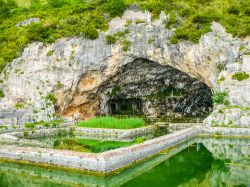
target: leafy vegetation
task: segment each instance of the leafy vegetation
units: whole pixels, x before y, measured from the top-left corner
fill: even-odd
[[[100,31],[105,31],[108,27],[108,21],[117,16],[121,16],[126,8],[130,4],[137,4],[143,10],[147,10],[151,12],[154,18],[158,17],[161,11],[163,11],[170,15],[170,20],[166,24],[166,28],[176,27],[176,34],[171,39],[171,43],[177,43],[184,40],[189,40],[194,42],[198,42],[202,34],[210,31],[210,25],[212,21],[218,21],[225,26],[227,31],[233,34],[233,36],[244,37],[250,34],[250,2],[247,0],[210,0],[206,1],[202,0],[150,0],[146,1],[138,0],[93,0],[89,1],[75,0],[30,0],[26,1],[22,0],[0,0],[0,73],[6,64],[20,55],[27,44],[33,41],[40,41],[46,44],[51,43],[60,38],[75,36],[83,36],[90,39],[94,39],[98,37]],[[33,23],[27,26],[16,26],[18,23],[30,18],[40,18],[40,23]],[[123,46],[124,51],[128,50],[129,41],[124,40]],[[137,23],[141,23],[138,19]],[[114,38],[110,41],[114,42]]]
[[[217,79],[217,83],[220,84],[225,80],[225,77],[223,76],[221,76]]]
[[[52,56],[54,52],[54,51],[51,50],[47,52],[47,56]]]
[[[135,141],[135,143],[140,144],[138,143],[143,143],[144,141],[145,140],[141,137],[137,137]]]
[[[124,118],[106,117],[100,117],[92,119],[86,121],[82,121],[77,124],[77,126],[82,127],[101,128],[106,128],[123,129],[129,129],[141,127],[145,125],[145,123],[143,119],[139,118]]]
[[[51,103],[55,105],[57,101],[57,99],[55,95],[51,93],[46,96],[46,100],[50,101]]]
[[[232,75],[232,79],[234,79],[240,81],[244,80],[249,78],[249,74],[245,72],[237,72]]]
[[[110,98],[111,97],[115,97],[118,96],[121,92],[122,91],[122,87],[119,85],[114,85],[114,86],[111,91],[111,93],[109,93]]]
[[[3,91],[1,89],[0,91],[0,98],[3,98],[5,96]]]
[[[229,104],[228,101],[227,99],[226,101],[226,99],[228,95],[228,93],[226,92],[217,92],[212,96],[212,100],[214,104]]]
[[[112,35],[107,35],[106,38],[107,43],[110,44],[115,44],[116,42],[116,37]]]
[[[70,138],[66,138],[64,139],[60,139],[56,141],[55,140],[54,147],[56,149],[63,149],[75,151],[84,152],[88,152],[97,153],[106,151],[123,147],[129,146],[135,143],[136,142],[123,142],[105,141],[96,140],[78,139]]]
[[[20,109],[25,107],[25,103],[21,102],[17,102],[15,105],[16,110],[17,109]]]

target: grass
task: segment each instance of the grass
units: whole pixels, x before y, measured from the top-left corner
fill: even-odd
[[[55,149],[69,150],[81,152],[88,152],[97,153],[106,151],[123,147],[129,146],[135,144],[135,142],[122,142],[106,141],[92,140],[80,139],[68,138],[64,138],[66,139],[62,139],[55,141],[54,146]]]
[[[250,2],[247,0],[159,0],[150,0],[146,1],[136,0],[107,0],[109,1],[97,0],[86,1],[78,0],[16,0],[16,5],[14,0],[0,0],[0,73],[6,64],[21,55],[24,48],[30,43],[34,41],[40,41],[46,44],[55,42],[59,38],[78,36],[83,36],[89,39],[96,39],[101,31],[107,30],[108,26],[108,21],[117,16],[121,16],[124,11],[129,4],[137,4],[141,10],[146,10],[152,13],[153,19],[158,18],[161,11],[171,15],[171,19],[166,24],[167,29],[175,27],[175,31],[176,35],[171,38],[171,43],[177,43],[185,40],[189,40],[194,42],[198,42],[201,35],[210,31],[210,25],[212,21],[218,21],[226,28],[227,32],[232,33],[233,36],[244,37],[248,36],[250,32],[250,23],[249,19],[250,13]],[[40,23],[33,23],[26,27],[16,27],[17,23],[32,17],[37,17],[41,19]],[[129,47],[129,42],[123,42],[123,50],[126,51]],[[114,37],[110,41],[114,43]],[[140,19],[137,23],[141,23]]]
[[[129,129],[141,127],[145,126],[145,123],[143,119],[137,118],[124,118],[106,117],[100,117],[92,119],[85,121],[79,122],[77,125],[77,126],[82,127],[101,128],[105,128],[122,129]]]

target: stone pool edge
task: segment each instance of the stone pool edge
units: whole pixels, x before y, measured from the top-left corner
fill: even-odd
[[[22,163],[30,163],[41,166],[63,168],[67,170],[73,170],[102,176],[106,176],[146,160],[156,155],[165,150],[173,148],[176,146],[197,136],[232,137],[238,137],[250,138],[250,129],[246,128],[207,127],[193,126],[179,131],[146,141],[144,143],[138,144],[101,153],[85,153],[62,150],[45,149],[41,148],[27,147],[21,147],[5,145],[0,145],[0,160],[3,160]]]

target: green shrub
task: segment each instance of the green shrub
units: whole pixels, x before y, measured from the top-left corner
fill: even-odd
[[[148,44],[152,44],[156,39],[156,37],[151,37],[150,39],[149,37]]]
[[[216,93],[212,96],[212,100],[214,104],[227,104],[228,100],[227,102],[226,98],[228,95],[228,93],[226,92],[214,92]]]
[[[218,73],[219,73],[226,68],[226,63],[224,62],[219,62],[218,64],[217,62],[216,68],[217,66]]]
[[[132,20],[127,20],[124,26],[127,27],[131,24],[132,24]]]
[[[17,102],[15,105],[15,108],[18,109],[24,108],[25,104],[26,103],[21,102]]]
[[[51,93],[46,96],[46,100],[50,101],[51,103],[55,105],[57,103],[57,99],[55,95]]]
[[[58,81],[56,87],[59,88],[59,89],[64,87],[64,84],[62,82]]]
[[[28,26],[27,33],[27,34],[29,41],[39,41],[47,43],[51,43],[55,41],[51,35],[51,32],[52,34],[54,28],[53,25],[47,26],[45,26],[41,23],[32,23],[32,24]]]
[[[240,10],[239,7],[235,6],[232,6],[228,8],[228,13],[231,14],[239,15],[240,14]]]
[[[24,138],[28,138],[29,134],[29,132],[28,131],[24,131],[23,134]]]
[[[140,19],[137,19],[136,22],[136,24],[145,23],[145,21]]]
[[[110,0],[108,4],[107,9],[112,17],[119,16],[121,16],[125,10],[126,9],[126,5],[124,1],[125,0]]]
[[[126,52],[126,50],[127,52],[131,44],[131,42],[127,40],[123,40],[122,43],[122,50]]]
[[[111,93],[109,93],[109,97],[115,97],[119,95],[122,90],[122,87],[119,85],[114,85],[112,88]]]
[[[213,21],[218,21],[219,19],[219,17],[215,14],[211,12],[206,12],[202,14],[198,14],[193,17],[192,22],[195,23],[200,23],[202,24],[207,23],[211,23]]]
[[[106,117],[100,117],[92,119],[85,121],[79,122],[77,125],[77,126],[82,127],[103,128],[107,128],[122,129],[129,129],[141,127],[145,125],[145,123],[143,119],[139,118],[124,118]]]
[[[0,98],[3,98],[5,96],[3,91],[1,89],[0,91]]]
[[[55,51],[51,50],[47,52],[47,56],[52,56],[54,52]]]
[[[98,38],[99,34],[95,27],[92,25],[88,25],[83,31],[85,37],[89,39],[93,40],[97,38]]]
[[[47,0],[49,6],[51,6],[53,8],[59,8],[63,6],[63,5],[67,3],[63,0]]]
[[[107,35],[106,38],[107,43],[110,44],[115,44],[116,42],[116,37],[112,35]]]
[[[179,22],[178,21],[175,15],[176,14],[171,14],[169,19],[167,23],[165,25],[166,28],[169,29],[178,25]]]
[[[135,141],[136,144],[143,143],[144,141],[145,140],[141,137],[137,137]]]
[[[244,80],[249,78],[249,74],[245,72],[237,72],[232,75],[232,79],[234,79],[240,81]]]
[[[217,79],[217,83],[220,84],[226,79],[224,78],[226,77],[222,76]]]
[[[13,10],[17,8],[17,5],[15,0],[0,0],[0,20],[3,19],[8,18],[11,14]]]

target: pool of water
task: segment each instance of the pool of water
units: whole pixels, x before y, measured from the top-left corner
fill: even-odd
[[[108,177],[100,177],[83,174],[33,166],[16,164],[12,163],[0,162],[0,187],[32,187],[34,186],[51,187],[61,186],[59,187],[94,186],[117,186],[138,187],[177,186],[202,187],[213,186],[211,187],[230,186],[250,186],[250,140],[244,139],[216,139],[211,138],[207,139],[195,139],[184,143],[172,150],[176,153],[173,157],[171,153],[162,153],[147,161],[127,169]]]

